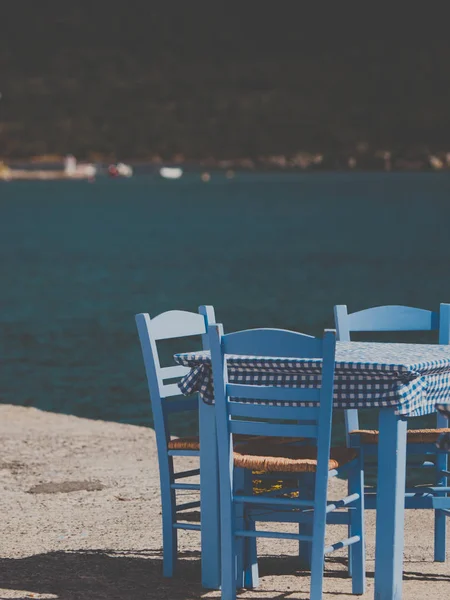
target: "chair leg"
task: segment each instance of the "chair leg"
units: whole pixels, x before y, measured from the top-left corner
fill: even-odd
[[[376,525],[375,569],[375,598],[386,598],[401,599],[402,593],[405,493],[406,443],[407,423],[405,418],[397,415],[394,408],[385,408],[380,410],[379,419],[378,470]]]
[[[221,600],[236,600],[236,557],[235,546],[233,505],[230,497],[225,499],[226,493],[221,493]]]
[[[434,562],[446,562],[446,517],[445,513],[439,510],[435,510],[434,519]],[[447,470],[448,460],[448,454],[438,454],[436,457],[436,466],[438,471],[443,470]],[[437,482],[437,486],[447,486],[447,477],[438,475]],[[445,496],[446,492],[441,494]]]
[[[236,540],[235,532],[236,528],[235,509],[235,504],[233,501],[233,480],[237,470],[237,481],[236,490],[241,478],[240,470],[231,467],[229,472],[224,470],[219,471],[220,481],[219,489],[220,493],[220,532],[221,554],[221,600],[236,600],[237,569]]]
[[[323,581],[324,561],[325,557],[324,552],[325,547],[324,538],[322,540],[316,539],[316,534],[313,543],[311,573],[311,585],[310,600],[322,600],[323,596]]]
[[[217,443],[215,416],[215,407],[200,401],[199,410],[199,423],[201,443],[200,452],[200,473],[201,527],[201,557],[202,587],[209,589],[218,589],[220,585],[220,523],[219,508],[220,504],[219,493]]]
[[[315,477],[313,473],[308,474],[304,473],[298,482],[299,492],[299,499],[311,499],[314,493]],[[312,542],[299,541],[299,561],[302,568],[306,570],[311,570],[311,564]],[[299,534],[312,536],[313,532],[313,526],[312,522],[308,522],[299,524]]]
[[[353,566],[353,545],[349,545],[348,548],[348,574],[350,578],[352,578],[353,572],[352,568]],[[351,513],[349,510],[349,519],[350,519],[349,523],[347,527],[348,533],[348,537],[351,537],[352,526],[351,523]],[[348,495],[351,495],[351,486],[350,477],[349,475],[348,484]]]
[[[172,577],[176,568],[177,556],[177,531],[173,526],[176,520],[176,501],[175,490],[171,489],[171,481],[173,478],[173,463],[170,457],[168,469],[164,469],[160,476],[161,487],[162,521],[163,543],[163,577]]]
[[[446,521],[447,517],[443,512],[439,510],[435,510],[435,516],[434,525],[435,529],[434,542],[434,562],[446,562]]]
[[[311,581],[310,600],[322,600],[323,596],[323,577],[325,557],[324,551],[325,547],[326,514],[327,494],[327,477],[323,477],[318,474],[316,476],[315,494],[316,502],[314,507],[313,528],[313,535],[311,559]]]
[[[242,537],[235,539],[234,544],[236,556],[236,588],[239,589],[244,587],[244,582],[245,578],[244,573],[244,569],[246,538]],[[234,479],[233,484],[234,488],[233,495],[244,494],[245,488],[245,480],[246,470],[234,467]],[[234,511],[235,527],[238,529],[244,529],[245,527],[244,504],[236,503],[234,507]]]
[[[365,540],[364,517],[364,471],[362,451],[358,457],[356,466],[350,471],[349,478],[349,494],[356,493],[360,495],[360,499],[349,512],[350,518],[350,537],[356,536],[360,536],[360,542],[351,546],[351,551],[349,557],[351,563],[350,568],[352,579],[352,594],[362,595],[365,591]]]
[[[259,575],[257,555],[257,538],[244,538],[245,542],[244,549],[244,587],[248,589],[252,589],[257,587],[259,582]],[[252,495],[253,491],[253,473],[249,470],[245,470],[244,479],[244,490],[246,495]],[[246,529],[255,531],[255,522],[250,518],[245,519],[245,525]]]

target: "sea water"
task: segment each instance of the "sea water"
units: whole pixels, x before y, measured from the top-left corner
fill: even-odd
[[[206,183],[195,172],[177,181],[165,181],[149,175],[126,180],[99,179],[95,182],[0,182],[0,401],[93,418],[152,425],[151,411],[134,319],[135,312],[148,312],[152,315],[174,308],[195,311],[200,304],[212,304],[227,331],[257,326],[282,327],[319,335],[325,327],[333,327],[333,304],[344,303],[353,311],[380,304],[404,304],[437,310],[440,302],[450,301],[450,176],[445,174],[236,174],[233,180],[214,173]],[[173,425],[177,434],[195,429],[195,422],[183,418]],[[172,344],[166,350],[166,357],[178,349]]]

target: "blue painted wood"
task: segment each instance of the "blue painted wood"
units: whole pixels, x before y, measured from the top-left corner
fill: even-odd
[[[298,408],[296,407],[285,406],[277,407],[272,406],[266,407],[262,404],[258,409],[258,414],[260,418],[264,418],[263,415],[266,414],[268,418],[277,419],[290,419],[295,420],[298,413]],[[247,403],[234,402],[230,404],[229,411],[231,416],[240,417],[250,417],[249,406]],[[305,407],[304,410],[304,419],[312,424],[313,424],[318,420],[319,412],[319,408]],[[232,397],[232,394],[228,394]]]
[[[450,343],[450,304],[446,303],[440,303],[439,324],[439,344],[446,345]]]
[[[448,515],[450,511],[448,507],[448,497],[440,497],[436,495],[431,495],[433,496],[430,496],[433,508],[441,510],[443,512]]]
[[[228,430],[227,400],[225,392],[228,376],[226,363],[221,346],[221,340],[223,336],[223,326],[218,324],[210,324],[208,328],[213,374],[215,385],[215,406],[218,443],[219,473],[220,507],[221,537],[221,584],[222,600],[236,600],[236,565],[234,509],[233,498],[233,467],[232,436]]]
[[[252,589],[258,585],[258,569],[256,545],[256,537],[237,537],[235,541],[236,561],[236,589],[244,587],[248,589]],[[234,471],[233,494],[244,498],[246,494],[253,494],[253,471],[236,468]],[[245,509],[244,503],[237,503],[235,507],[235,514],[234,516],[237,529],[244,529],[250,531],[255,531],[255,524],[253,520],[249,518],[248,513]]]
[[[441,303],[440,308],[439,338],[439,344],[447,345],[450,344],[450,304],[445,303]],[[443,414],[437,411],[437,428],[449,428],[449,419]]]
[[[274,522],[297,523],[301,524],[304,523],[310,523],[310,516],[299,513],[287,513],[280,511],[272,510],[270,513],[258,514],[258,521],[265,522]],[[346,512],[337,512],[335,513],[329,513],[326,515],[327,524],[349,525],[349,514]]]
[[[197,524],[187,523],[182,523],[176,522],[173,526],[175,530],[179,529],[188,530],[200,531],[201,530],[201,526]]]
[[[175,491],[171,487],[174,477],[173,462],[167,451],[167,446],[170,439],[168,429],[167,416],[164,412],[160,392],[162,381],[160,374],[160,363],[155,341],[151,334],[151,320],[148,314],[136,314],[136,320],[150,392],[158,453],[161,493],[163,540],[163,573],[165,577],[173,576],[176,564],[177,554],[177,535],[176,530],[173,526],[176,521],[176,500]]]
[[[154,341],[193,336],[201,335],[205,333],[205,320],[203,315],[185,311],[173,310],[162,313],[152,319],[149,325],[151,334]]]
[[[240,530],[236,529],[234,533],[235,537],[243,537],[254,538],[258,537],[269,538],[277,537],[281,539],[285,539],[303,541],[311,541],[310,537],[300,535],[291,533],[287,533],[263,531],[258,531]]]
[[[295,332],[278,329],[261,328],[261,329],[246,330],[239,332],[228,334],[223,341],[223,350],[225,354],[265,356],[277,356],[309,358],[317,358],[322,356],[322,340],[306,334],[300,334]]]
[[[200,490],[200,486],[199,484],[185,483],[173,483],[172,485],[171,483],[171,488],[177,490],[177,489],[182,490]]]
[[[323,576],[325,549],[325,538],[327,499],[328,476],[329,471],[328,462],[330,453],[332,420],[332,407],[334,383],[335,337],[325,333],[323,348],[323,363],[321,393],[321,416],[319,420],[319,428],[317,444],[318,451],[315,490],[315,505],[313,523],[314,536],[312,545],[311,560],[311,600],[322,600]],[[324,368],[329,364],[333,364],[332,368]]]
[[[282,400],[285,402],[299,402],[303,401],[316,402],[320,402],[320,391],[316,389],[288,388],[282,388],[269,386],[253,385],[227,384],[226,395],[237,398],[255,399],[268,401],[273,400],[281,400],[279,390],[282,389]]]
[[[300,476],[298,482],[298,495],[299,499],[309,502],[314,502],[314,493],[315,475],[312,473],[305,473]],[[299,546],[299,568],[307,570],[311,570],[312,550],[312,543],[308,541],[300,541]],[[311,519],[307,519],[303,522],[299,520],[299,534],[313,538],[313,524]]]
[[[258,587],[259,579],[259,573],[257,557],[257,538],[245,538],[244,553],[244,565],[243,563],[244,575],[243,586],[248,589],[253,589]],[[243,470],[244,474],[244,494],[249,495],[253,495],[253,473],[248,470]],[[251,531],[256,531],[255,522],[247,512],[246,516],[245,529]]]
[[[438,338],[439,344],[450,344],[450,304],[441,302],[439,313],[416,308],[401,306],[385,306],[372,308],[349,314],[346,305],[335,306],[335,320],[339,341],[350,341],[351,332],[357,331],[364,332],[387,331],[438,331]],[[434,444],[408,444],[407,449],[408,454],[421,453],[435,454],[436,467],[436,484],[444,488],[447,484],[447,476],[440,471],[447,470],[448,464],[447,455],[436,455]],[[435,512],[435,527],[434,560],[438,562],[446,561],[446,515],[441,509]],[[348,410],[345,416],[347,445],[358,448],[361,444],[361,440],[349,435],[351,431],[359,429],[358,410]],[[449,424],[448,419],[437,412],[437,428],[447,428]],[[410,498],[406,504],[408,509],[423,508],[422,504],[414,505],[414,499]],[[365,445],[365,455],[376,453],[376,446]],[[447,497],[449,493],[442,491],[437,494],[442,497]],[[450,497],[448,507],[450,509]]]
[[[405,509],[415,508],[416,509],[438,509],[444,512],[449,510],[448,507],[448,498],[437,496],[433,494],[425,495],[417,495],[417,493],[407,493],[405,496]],[[365,509],[376,509],[376,500],[377,496],[376,493],[365,493]]]
[[[245,545],[246,539],[242,537],[235,539],[236,565],[235,573],[236,577],[235,586],[238,589],[244,587],[245,577],[245,569],[244,565],[245,559]],[[234,471],[233,484],[233,495],[241,495],[245,494],[245,469],[236,468]],[[243,503],[235,506],[234,517],[237,529],[245,529],[245,508]]]
[[[327,504],[327,511],[326,509],[327,514],[338,509],[353,503],[359,499],[359,492],[353,492],[341,500],[332,502]],[[361,472],[361,466],[359,470]],[[348,536],[351,537],[353,536]]]
[[[345,548],[360,542],[361,540],[360,536],[353,536],[331,545],[325,547],[325,554],[333,552],[337,550]]]
[[[259,505],[274,506],[278,505],[281,506],[288,506],[293,508],[312,507],[314,503],[313,499],[309,500],[296,498],[295,499],[285,498],[267,498],[272,495],[270,493],[266,494],[260,494],[257,496],[235,496],[234,499],[235,504],[242,503]],[[292,473],[289,474],[292,478]]]
[[[446,562],[447,513],[444,510],[435,510],[434,537],[434,562]],[[447,471],[448,465],[448,455],[446,454],[438,453],[436,457],[437,482],[438,488],[446,488],[448,484],[448,479],[446,475],[439,472]],[[448,497],[448,487],[446,491],[438,492],[436,495],[446,498]],[[448,509],[450,509],[450,498],[448,498]]]
[[[392,305],[387,306],[380,306],[362,310],[348,315],[349,326],[349,330],[353,332],[394,331],[430,331],[439,329],[439,313],[427,310],[404,306]]]
[[[230,422],[230,432],[234,434],[280,437],[280,423],[264,423],[234,420]],[[317,426],[298,424],[300,425],[290,424],[282,424],[283,436],[288,437],[296,437],[317,438],[318,428]],[[252,413],[255,414],[256,410]]]
[[[200,460],[200,469],[201,473],[200,484],[202,539],[202,586],[209,589],[218,589],[220,585],[220,503],[219,491],[218,470],[217,441],[215,413],[215,406],[200,402],[199,407]]]
[[[202,586],[209,589],[219,589],[221,577],[220,552],[220,506],[216,423],[214,406],[200,401],[199,414],[200,452],[200,463],[201,477],[200,482],[201,490],[200,494],[201,498],[202,552]],[[198,308],[199,314],[203,315],[206,325],[216,322],[213,306],[202,305]],[[202,345],[205,350],[209,348],[209,338],[207,328],[202,336]]]
[[[202,346],[204,350],[209,350],[210,347],[209,344],[208,325],[215,322],[215,312],[213,307],[209,305],[202,305],[198,307],[198,313],[204,317],[205,326],[205,330],[202,336]]]
[[[447,417],[443,414],[439,412],[437,412],[437,416],[436,423],[437,428],[448,428],[449,426],[449,422],[448,417]]]
[[[365,537],[364,514],[364,493],[361,494],[360,502],[356,502],[353,510],[349,512],[350,517],[349,530],[349,539],[358,535],[362,543],[349,546],[349,572],[352,579],[352,593],[362,595],[365,591]],[[364,489],[364,462],[363,453],[361,450],[357,460],[357,467],[351,470],[348,479],[348,491],[349,495],[360,494]]]
[[[404,530],[405,481],[406,471],[406,444],[407,422],[395,413],[395,409],[382,409],[379,414],[378,477],[376,526],[375,583],[375,600],[402,600],[402,585]]]
[[[329,476],[328,462],[330,453],[335,357],[335,332],[326,331],[322,340],[288,331],[260,329],[224,335],[222,325],[210,324],[208,328],[213,373],[218,444],[221,516],[222,600],[236,600],[236,582],[242,581],[238,549],[241,543],[238,538],[275,537],[312,542],[311,600],[322,600],[323,572],[325,549],[325,528],[327,520],[327,488]],[[241,433],[285,437],[301,437],[306,432],[317,446],[317,471],[310,484],[312,499],[295,499],[275,497],[271,494],[250,495],[251,487],[247,486],[245,494],[237,495],[236,490],[237,483],[233,460],[233,435],[237,430]],[[322,379],[320,388],[318,409],[296,407],[295,424],[279,420],[280,408],[265,405],[236,403],[232,395],[238,391],[241,398],[255,398],[254,386],[232,386],[228,384],[227,358],[228,354],[252,354],[256,356],[323,358]],[[302,522],[302,530],[297,535],[268,531],[257,531],[252,521],[257,521],[260,513],[266,514],[275,508],[278,512],[282,508]],[[292,389],[276,387],[276,398],[281,401],[292,397]],[[360,478],[356,478],[359,493],[352,497],[351,502],[361,502],[363,491]],[[251,416],[252,421],[241,421],[232,416],[232,407],[239,405],[239,417]],[[254,586],[254,577],[248,577],[249,566],[244,564],[245,575],[243,579],[246,586],[250,578]],[[361,509],[359,515],[360,522],[354,525],[356,531],[363,532]],[[247,511],[248,517],[241,526],[243,510]],[[303,527],[308,515],[310,529]],[[335,548],[345,546],[349,540],[344,540]],[[311,424],[311,417],[317,418],[317,426]],[[254,557],[250,564],[256,570],[256,561]],[[308,507],[307,513],[301,511],[302,507]],[[358,573],[364,572],[361,563]],[[354,538],[352,542],[362,543]],[[346,507],[347,498],[342,505]]]
[[[334,307],[335,324],[337,333],[337,339],[340,341],[350,341],[350,329],[348,312],[346,305],[338,305]],[[352,446],[352,441],[349,432],[359,430],[359,423],[358,412],[356,409],[344,410],[347,448]]]
[[[182,311],[170,311],[159,315],[152,319],[148,314],[139,314],[135,316],[150,393],[158,455],[161,493],[163,540],[163,574],[167,577],[173,576],[177,558],[177,529],[183,528],[198,530],[199,526],[182,524],[177,521],[176,489],[199,489],[198,484],[183,484],[178,481],[190,474],[174,473],[173,456],[198,456],[200,452],[189,450],[168,450],[170,435],[168,424],[168,414],[177,411],[191,410],[198,406],[198,400],[183,399],[170,401],[165,399],[175,396],[181,396],[177,383],[164,384],[164,380],[180,378],[186,373],[186,368],[178,366],[161,368],[157,344],[159,340],[196,336],[201,337],[203,342],[207,342],[207,329],[208,319],[215,320],[213,307],[202,307],[199,314]],[[202,570],[202,580],[207,583],[213,583],[213,587],[218,587],[218,568],[206,560]],[[207,558],[211,557],[211,563],[219,554],[219,541],[216,536],[211,543],[206,534],[202,538],[202,546],[208,547]],[[210,549],[213,545],[216,554]],[[205,529],[202,523],[202,533]],[[204,350],[207,346],[202,345]]]

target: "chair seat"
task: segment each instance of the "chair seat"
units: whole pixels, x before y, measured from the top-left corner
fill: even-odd
[[[407,443],[436,443],[439,437],[443,433],[450,433],[450,428],[441,428],[439,429],[422,429],[408,430],[407,435]],[[362,443],[369,444],[374,444],[378,443],[379,434],[379,430],[355,430],[350,432],[350,435],[359,435]]]
[[[236,467],[267,472],[315,472],[317,467],[317,448],[312,446],[296,446],[274,443],[266,438],[264,441],[259,440],[237,445],[234,449],[234,463]],[[356,458],[357,450],[342,447],[331,448],[329,463],[329,469],[332,470],[340,467]]]

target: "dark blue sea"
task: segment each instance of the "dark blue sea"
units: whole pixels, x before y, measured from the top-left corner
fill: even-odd
[[[134,313],[147,311],[152,315],[175,308],[195,311],[200,304],[213,304],[227,331],[256,326],[278,326],[316,334],[333,324],[333,304],[346,303],[351,311],[378,304],[404,304],[436,309],[441,301],[450,301],[450,176],[445,174],[238,174],[231,180],[215,173],[207,184],[195,172],[178,181],[165,181],[149,175],[126,180],[99,179],[96,183],[72,182],[0,183],[0,401],[99,419],[151,425],[152,420],[140,350],[134,324]],[[195,427],[192,422],[175,422],[175,431],[180,434]],[[167,356],[178,348],[166,348]]]

